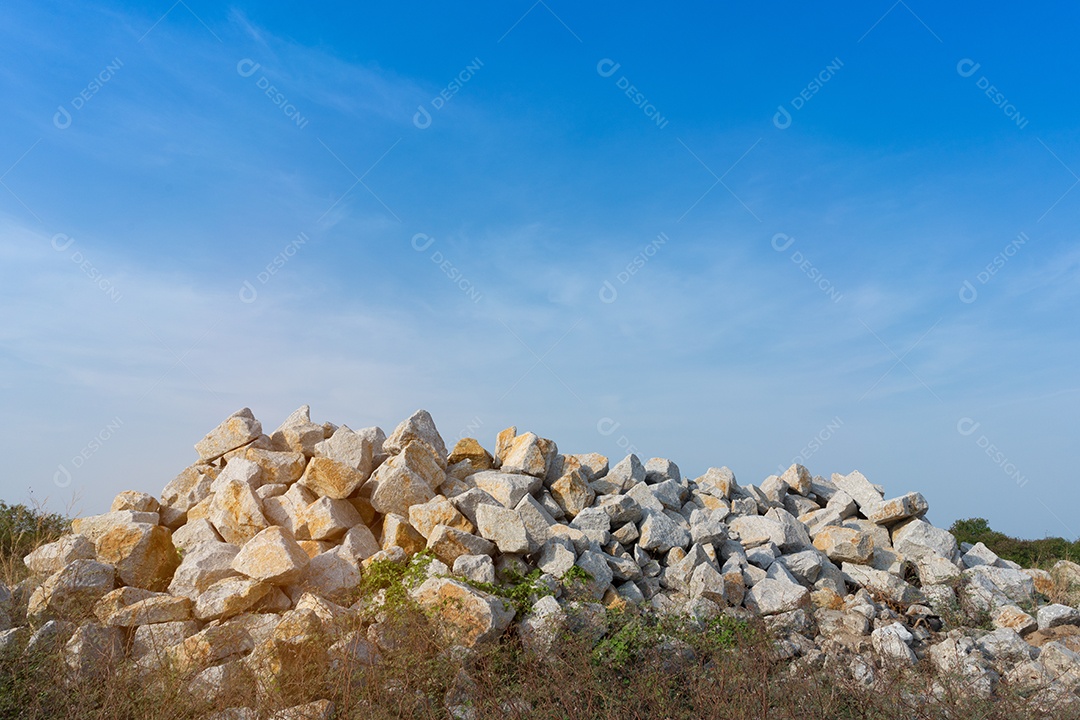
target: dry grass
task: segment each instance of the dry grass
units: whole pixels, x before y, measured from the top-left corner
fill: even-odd
[[[186,720],[228,707],[254,707],[264,716],[278,709],[326,697],[336,703],[338,719],[448,718],[448,707],[468,708],[475,719],[554,718],[565,720],[648,718],[753,718],[785,720],[997,718],[1011,720],[1042,718],[1080,718],[1080,709],[1040,708],[1002,686],[995,700],[982,700],[967,692],[962,678],[935,678],[925,666],[901,673],[878,668],[876,684],[869,688],[851,679],[844,664],[814,669],[777,658],[764,628],[725,622],[694,628],[686,623],[646,621],[632,614],[611,614],[608,632],[599,645],[582,635],[563,635],[547,657],[532,656],[510,632],[497,643],[468,653],[450,652],[437,639],[427,618],[405,605],[391,616],[396,647],[383,652],[383,661],[375,666],[331,667],[326,661],[327,640],[320,637],[290,651],[285,670],[272,685],[238,682],[213,703],[199,701],[186,691],[189,678],[163,673],[141,678],[130,672],[116,672],[103,679],[69,685],[58,654],[0,657],[0,718],[136,720]]]

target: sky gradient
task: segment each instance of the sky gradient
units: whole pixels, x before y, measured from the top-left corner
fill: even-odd
[[[2,499],[85,513],[102,512],[123,488],[155,493],[196,457],[191,446],[228,414],[247,405],[270,431],[297,406],[310,403],[315,420],[388,430],[419,407],[429,409],[448,442],[474,435],[488,448],[506,425],[553,438],[562,451],[670,457],[690,476],[727,464],[742,483],[756,483],[797,459],[818,475],[859,469],[893,496],[916,489],[927,496],[935,525],[978,515],[1011,535],[1079,537],[1080,488],[1070,462],[1078,444],[1080,142],[1074,33],[1080,9],[903,2],[769,5],[528,2],[319,4],[267,3],[34,3],[14,0],[0,11],[0,88],[8,102],[0,123],[0,384],[4,399]]]

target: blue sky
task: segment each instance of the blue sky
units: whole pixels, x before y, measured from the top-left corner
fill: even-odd
[[[195,457],[191,445],[230,412],[249,405],[270,430],[298,405],[310,403],[316,420],[390,429],[419,406],[430,410],[448,441],[471,434],[488,446],[510,424],[556,439],[562,451],[671,457],[692,477],[717,464],[753,484],[799,457],[816,475],[859,469],[893,495],[917,489],[929,498],[934,523],[980,515],[1007,533],[1078,537],[1080,494],[1070,460],[1077,443],[1080,163],[1074,9],[897,2],[804,6],[535,2],[221,5],[187,0],[170,3],[7,3],[0,13],[0,173],[0,387],[4,397],[2,498],[87,513],[102,511],[122,488],[156,492]]]

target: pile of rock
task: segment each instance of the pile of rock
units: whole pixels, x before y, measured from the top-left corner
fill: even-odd
[[[35,577],[5,596],[0,647],[62,647],[68,666],[76,676],[107,672],[122,660],[146,670],[167,664],[193,675],[191,689],[212,700],[244,672],[262,676],[284,673],[298,643],[327,632],[323,661],[373,664],[392,642],[376,618],[361,629],[334,635],[340,619],[371,608],[356,592],[367,570],[380,561],[402,563],[421,552],[432,558],[410,595],[437,617],[449,640],[467,646],[498,637],[511,626],[541,652],[572,615],[602,617],[604,607],[630,604],[703,618],[723,613],[760,615],[777,636],[777,649],[800,664],[836,664],[868,683],[883,665],[912,664],[925,657],[939,669],[969,677],[973,691],[990,695],[1001,679],[1021,687],[1046,688],[1055,701],[1075,700],[1080,681],[1080,610],[1064,604],[1039,605],[1039,600],[1080,581],[1080,566],[1063,561],[1051,572],[1025,569],[997,557],[982,545],[959,547],[954,537],[923,519],[929,505],[919,492],[890,499],[858,471],[825,479],[797,465],[756,485],[740,485],[728,467],[713,468],[691,481],[668,459],[627,457],[612,465],[600,454],[560,454],[553,441],[510,428],[498,434],[492,453],[473,439],[460,440],[449,453],[429,413],[420,410],[387,435],[377,427],[358,430],[313,422],[305,405],[269,435],[247,408],[231,416],[195,445],[200,459],[167,484],[158,499],[141,492],[121,492],[107,514],[74,520],[72,534],[32,552],[25,561]],[[531,572],[541,590],[527,614],[480,587]],[[982,614],[994,631],[958,627],[962,612]]]

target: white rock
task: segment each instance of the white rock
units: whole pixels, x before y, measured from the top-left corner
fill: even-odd
[[[772,615],[809,606],[810,596],[809,591],[800,585],[772,579],[763,579],[755,584],[747,593],[744,601],[747,608],[759,615]]]
[[[1038,608],[1037,617],[1038,630],[1042,631],[1061,626],[1068,625],[1080,625],[1080,610],[1063,604],[1052,604]]]
[[[525,526],[520,517],[514,510],[490,505],[479,505],[477,509],[477,530],[482,537],[495,543],[501,553],[525,553],[529,551],[529,542]]]
[[[492,584],[496,581],[495,565],[489,555],[461,555],[455,559],[453,566],[453,573],[465,577],[474,582]]]
[[[262,435],[262,426],[254,417],[250,409],[244,408],[231,415],[194,446],[202,461],[212,461],[231,451],[248,444]]]

